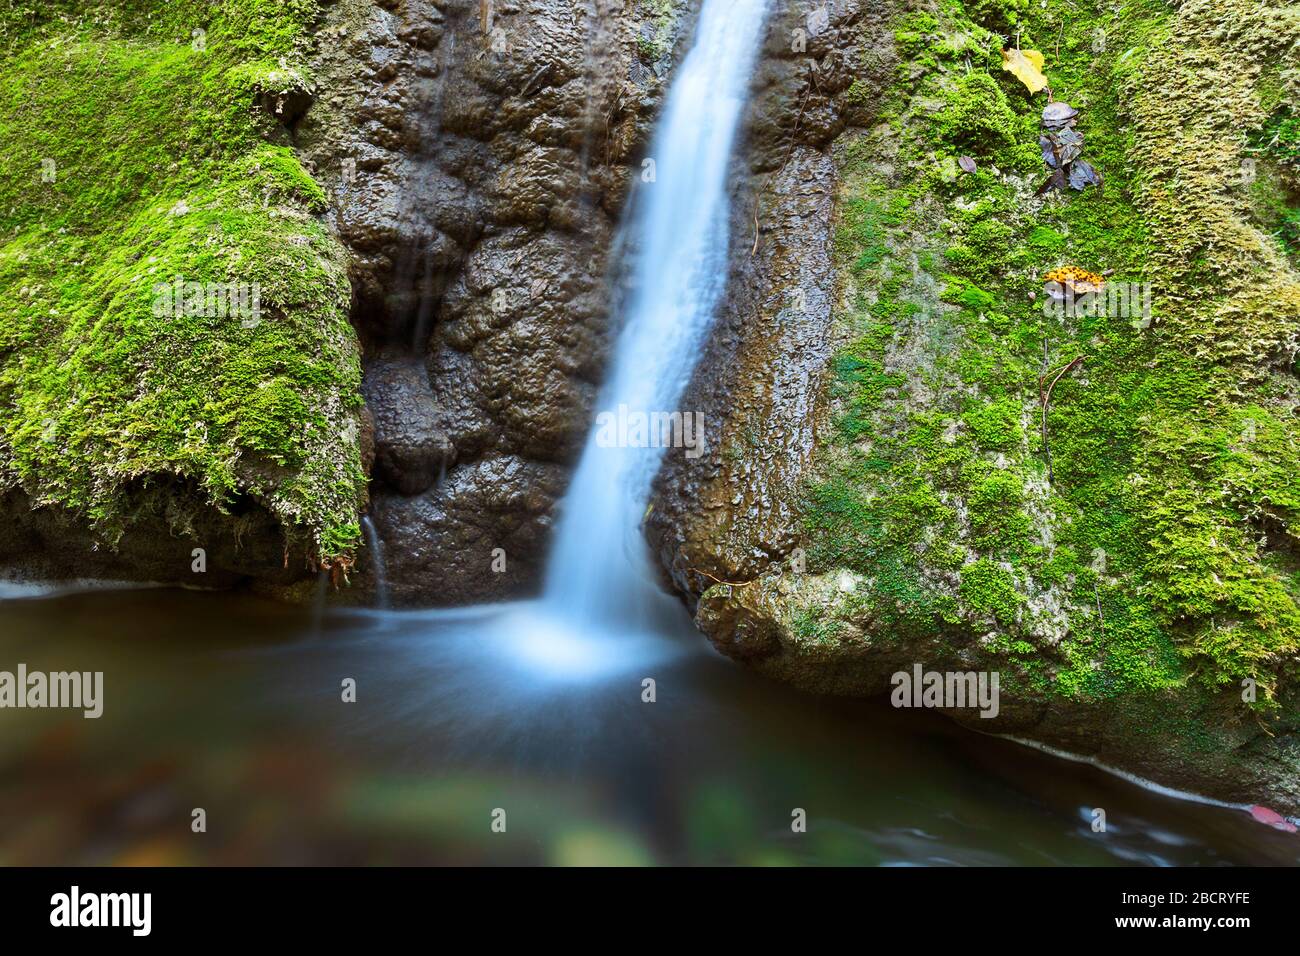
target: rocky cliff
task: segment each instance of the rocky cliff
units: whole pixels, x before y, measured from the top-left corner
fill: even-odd
[[[357,516],[369,510],[388,553],[395,599],[405,603],[462,603],[524,593],[536,586],[553,511],[586,427],[609,336],[607,257],[678,37],[692,14],[676,1],[432,0],[100,4],[70,1],[16,8],[4,15],[6,153],[20,158],[3,172],[13,238],[4,248],[7,320],[0,346],[0,400],[9,412],[0,441],[0,487],[9,521],[0,536],[0,560],[29,574],[141,578],[213,586],[247,582],[287,595],[304,592],[316,567],[330,568],[342,599],[367,600],[373,582]],[[203,307],[204,292],[228,282],[259,293],[258,318]],[[198,290],[199,308],[158,314],[158,286],[178,279]],[[114,153],[95,155],[97,137],[113,142]]]
[[[329,217],[353,255],[354,319],[364,350],[364,393],[373,424],[372,511],[387,549],[394,592],[399,601],[454,604],[525,594],[537,585],[554,509],[589,423],[591,403],[602,372],[609,330],[608,255],[626,192],[639,164],[678,23],[675,4],[541,0],[505,3],[402,1],[389,3],[343,2],[328,11],[321,32],[326,39],[314,68],[330,89],[297,126],[298,144],[338,199]]]

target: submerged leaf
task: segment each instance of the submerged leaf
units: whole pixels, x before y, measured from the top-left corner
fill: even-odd
[[[1003,61],[1003,69],[1015,75],[1029,90],[1031,94],[1036,94],[1047,87],[1048,82],[1042,71],[1045,61],[1043,54],[1035,50],[1015,50],[1002,50]]]
[[[1297,827],[1283,816],[1270,808],[1258,805],[1250,806],[1250,814],[1255,820],[1289,833],[1297,833]]]
[[[964,155],[958,158],[958,164],[962,170],[969,174],[974,174],[977,170],[977,163],[972,157]]]

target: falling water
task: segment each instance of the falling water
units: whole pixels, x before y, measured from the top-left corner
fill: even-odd
[[[652,145],[653,176],[643,176],[626,240],[632,255],[632,285],[608,378],[597,405],[597,412],[686,413],[678,407],[725,285],[728,257],[728,167],[766,12],[767,0],[704,0],[692,48],[676,73]],[[656,593],[640,526],[664,451],[662,447],[602,447],[600,428],[593,428],[562,508],[562,515],[548,569],[544,603],[550,613],[588,631],[638,629],[646,624]]]
[[[380,609],[387,609],[389,604],[386,574],[386,566],[384,561],[382,544],[374,524],[368,515],[363,515],[361,519],[361,525],[365,535],[375,581],[376,606]]]

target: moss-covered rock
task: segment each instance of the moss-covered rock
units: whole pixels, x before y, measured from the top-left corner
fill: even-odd
[[[704,556],[688,523],[679,553],[725,584],[679,572],[677,580],[698,597],[697,620],[720,648],[770,673],[822,691],[868,694],[888,691],[890,674],[917,661],[940,670],[999,670],[1003,715],[974,723],[1058,745],[1178,786],[1300,810],[1300,631],[1297,607],[1297,294],[1299,278],[1281,224],[1296,205],[1285,121],[1296,105],[1297,7],[1283,2],[1016,3],[939,1],[895,6],[888,38],[863,42],[857,82],[877,89],[874,113],[830,148],[840,176],[832,238],[838,301],[826,314],[840,344],[820,389],[818,445],[803,482],[798,533],[748,541],[750,552],[773,555],[747,567],[725,550]],[[1039,128],[1049,94],[1078,108],[1084,158],[1104,176],[1104,187],[1048,192]],[[1105,274],[1108,291],[1096,307],[1066,310],[1045,295],[1043,275],[1065,265]],[[1016,45],[1044,52],[1050,91],[1034,96],[1002,67],[1002,48]],[[723,403],[721,444],[751,424]],[[891,43],[898,67],[882,76],[881,43]],[[752,366],[736,375],[761,379],[773,374]]]
[[[274,516],[290,549],[314,563],[346,565],[359,537],[357,517],[366,497],[360,450],[360,372],[343,248],[319,220],[326,198],[290,148],[285,102],[311,93],[305,64],[318,5],[314,0],[245,0],[100,3],[64,1],[9,5],[0,17],[0,256],[0,486],[40,507],[63,509],[92,524],[100,540],[113,546],[130,527],[151,487],[172,492],[167,525],[179,534],[204,510],[243,511],[251,504]]]

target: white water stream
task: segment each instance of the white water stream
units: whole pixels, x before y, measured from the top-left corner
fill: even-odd
[[[767,11],[767,0],[705,0],[689,53],[676,71],[649,153],[654,176],[642,175],[626,236],[632,284],[607,379],[597,404],[598,416],[565,499],[549,564],[542,604],[545,615],[583,633],[642,632],[650,626],[653,606],[659,596],[640,529],[653,481],[665,453],[660,434],[624,435],[609,443],[600,426],[601,415],[690,417],[679,405],[726,285],[729,217],[728,170]]]

